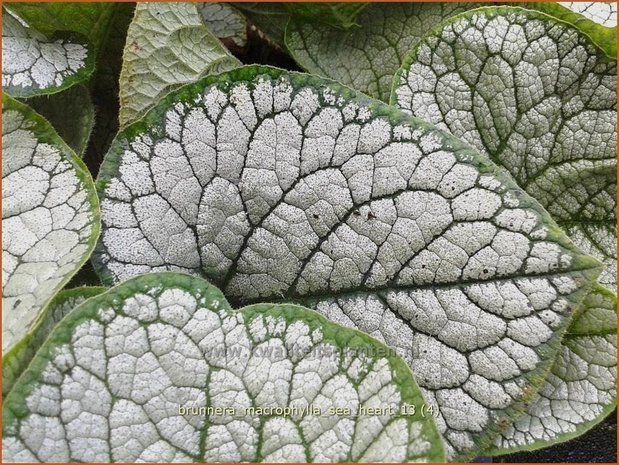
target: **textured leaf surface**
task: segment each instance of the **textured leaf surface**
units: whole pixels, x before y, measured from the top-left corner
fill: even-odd
[[[65,91],[56,94],[39,96],[28,100],[28,104],[38,113],[49,121],[61,137],[74,152],[80,156],[84,153],[93,129],[95,116],[94,108],[87,88],[82,85],[76,85]]]
[[[242,13],[233,6],[225,3],[202,3],[198,5],[198,10],[202,17],[208,29],[228,47],[244,48],[247,44],[247,23],[245,18]]]
[[[356,21],[360,26],[346,30],[339,30],[327,25],[300,20],[289,22],[286,34],[286,44],[294,59],[309,72],[333,79],[350,86],[371,96],[385,101],[389,99],[393,77],[402,63],[403,58],[414,44],[428,31],[448,17],[476,6],[476,4],[440,3],[394,3],[370,5],[360,13]]]
[[[558,3],[550,2],[528,2],[516,4],[526,8],[538,10],[574,25],[585,33],[610,57],[616,59],[617,51],[617,26],[616,3],[596,2],[562,2]]]
[[[610,27],[617,27],[617,6],[616,2],[559,2],[559,4],[564,6],[603,26]]]
[[[2,17],[2,83],[3,91],[15,97],[26,97],[57,92],[89,77],[94,68],[94,55],[85,40],[74,36],[64,36],[51,41],[40,33],[26,26],[19,19],[4,10]]]
[[[205,26],[195,4],[187,3],[141,3],[136,5],[134,18],[128,31],[120,80],[120,123],[121,127],[134,120],[156,102],[161,96],[182,84],[195,80],[204,73],[215,73],[238,66],[239,62],[227,52],[223,46],[209,31]]]
[[[575,437],[594,426],[613,410],[616,406],[617,368],[617,329],[616,298],[614,294],[599,285],[586,298],[583,304],[584,312],[571,323],[563,339],[562,347],[549,375],[525,413],[499,437],[493,453],[507,453],[519,449],[527,449],[543,447],[550,443],[564,441]]]
[[[4,398],[12,388],[16,380],[23,372],[54,327],[71,311],[87,299],[106,291],[105,287],[84,287],[60,291],[40,315],[32,330],[2,357],[2,394]]]
[[[3,96],[2,142],[2,265],[3,297],[2,301],[3,341],[3,354],[30,331],[38,315],[52,298],[89,257],[99,234],[99,206],[92,179],[83,164],[44,119],[29,108],[7,96]]]
[[[367,7],[367,3],[359,2],[326,2],[322,3],[312,2],[292,2],[281,5],[288,10],[295,17],[302,19],[306,22],[327,24],[342,29],[348,29],[357,25],[356,19],[360,12]]]
[[[85,36],[97,52],[105,39],[110,21],[114,10],[118,6],[111,2],[9,2],[4,4],[8,9],[22,18],[33,28],[49,37],[59,31],[71,31],[79,33]]]
[[[265,39],[271,45],[283,51],[286,51],[285,40],[285,34],[286,26],[291,16],[289,10],[284,7],[282,3],[268,2],[250,2],[248,3],[236,3],[235,7],[241,10],[261,37]]]
[[[291,305],[259,304],[233,312],[220,292],[199,278],[173,273],[140,276],[84,303],[61,321],[3,405],[3,441],[5,461],[177,461],[188,462],[277,461],[294,462],[317,461],[443,461],[444,457],[433,419],[399,413],[402,405],[422,405],[423,399],[406,364],[379,342],[362,333],[336,325],[310,310]],[[393,408],[393,413],[369,416],[359,408]],[[322,415],[300,411],[309,406],[320,408]],[[329,413],[329,408],[349,408],[351,413]],[[194,407],[198,414],[186,415],[181,409]],[[297,407],[287,415],[274,409]],[[208,412],[205,407],[220,408],[224,412]]]
[[[509,171],[520,185],[543,205],[583,250],[604,261],[606,268],[599,281],[613,289],[616,285],[616,150],[616,61],[611,61],[579,30],[537,12],[513,8],[490,8],[460,15],[421,41],[401,69],[394,88],[393,101],[402,109],[446,129],[474,146]]]
[[[142,120],[119,134],[105,160],[98,181],[102,203],[104,231],[93,260],[106,281],[117,282],[147,271],[178,270],[204,276],[221,286],[227,296],[243,302],[289,299],[311,306],[339,323],[358,327],[394,347],[410,363],[428,402],[441,408],[440,422],[450,445],[468,455],[477,439],[489,445],[496,419],[510,412],[535,385],[552,357],[573,305],[599,270],[595,261],[578,253],[543,210],[502,172],[461,141],[417,119],[321,78],[267,68],[248,67],[200,81],[168,96]]]

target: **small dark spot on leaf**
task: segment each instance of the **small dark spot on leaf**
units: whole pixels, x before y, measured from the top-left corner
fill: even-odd
[[[314,212],[313,216],[315,219],[319,218],[319,215],[315,213]]]
[[[359,211],[355,211],[353,214],[356,216],[360,216],[360,212]]]
[[[368,220],[371,220],[376,218],[376,217],[372,212],[368,212],[367,217]]]
[[[484,274],[487,274],[488,273],[488,269],[484,268],[483,271]]]

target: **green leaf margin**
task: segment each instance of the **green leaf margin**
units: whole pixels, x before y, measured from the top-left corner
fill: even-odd
[[[201,278],[182,273],[169,272],[143,274],[130,279],[86,301],[70,312],[52,332],[4,402],[2,415],[3,431],[10,429],[15,421],[28,415],[29,410],[25,400],[35,387],[49,360],[53,359],[53,353],[57,346],[70,343],[75,328],[82,322],[89,319],[97,319],[99,310],[115,304],[130,297],[144,289],[165,286],[173,286],[196,294],[196,288],[200,290],[201,298],[219,301],[234,313],[239,313],[246,317],[244,324],[249,327],[254,318],[261,316],[270,316],[290,322],[301,320],[308,325],[311,331],[319,327],[323,333],[323,340],[333,341],[337,347],[363,351],[380,349],[394,373],[394,382],[401,388],[401,401],[418,406],[424,402],[419,389],[407,364],[388,347],[367,334],[352,328],[345,328],[329,320],[313,310],[291,304],[255,304],[236,310],[232,310],[221,291]],[[439,460],[445,458],[440,435],[432,418],[422,420],[425,430],[436,437],[428,454]]]
[[[39,142],[46,143],[58,147],[61,154],[74,168],[76,176],[83,184],[88,193],[87,200],[90,205],[93,217],[92,228],[86,252],[78,262],[72,272],[67,273],[59,283],[54,294],[50,295],[46,301],[40,306],[39,315],[45,310],[54,297],[90,258],[98,240],[101,228],[101,215],[100,206],[95,184],[85,164],[60,137],[47,120],[26,105],[5,94],[2,97],[2,110],[12,110],[21,113],[25,119],[33,123],[31,129]],[[9,157],[7,148],[3,147],[3,157]],[[7,352],[12,351],[13,345]]]
[[[56,315],[54,311],[72,299],[79,299],[86,300],[107,290],[105,287],[79,287],[61,291],[52,299],[44,310],[39,315],[28,334],[27,334],[2,357],[2,398],[6,397],[21,375],[55,326],[66,315]]]

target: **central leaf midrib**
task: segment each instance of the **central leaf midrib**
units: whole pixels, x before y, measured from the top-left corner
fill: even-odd
[[[288,292],[283,296],[280,294],[272,294],[267,296],[245,299],[241,296],[229,294],[229,299],[234,306],[239,305],[246,306],[262,302],[266,298],[272,303],[287,303],[293,301],[307,301],[329,299],[333,300],[351,295],[364,293],[373,294],[392,292],[412,291],[430,289],[441,289],[460,288],[478,284],[492,284],[496,282],[512,282],[516,280],[523,279],[556,278],[564,276],[571,276],[578,273],[585,273],[589,272],[600,271],[603,266],[600,265],[587,268],[586,267],[562,271],[522,275],[513,275],[498,277],[494,277],[490,279],[467,279],[456,282],[442,283],[432,283],[413,285],[402,285],[398,287],[394,287],[382,286],[374,288],[361,288],[347,289],[335,291],[327,289],[323,292],[319,293],[300,294],[295,292]]]

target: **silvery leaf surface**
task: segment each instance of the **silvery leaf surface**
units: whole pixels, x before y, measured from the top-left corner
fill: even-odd
[[[519,185],[544,206],[555,220],[583,250],[603,261],[606,266],[600,278],[601,283],[614,290],[616,286],[616,170],[617,130],[616,61],[610,59],[577,28],[538,12],[508,7],[490,7],[453,18],[422,40],[413,50],[394,80],[392,102],[402,109],[449,131],[473,146],[510,172]]]
[[[79,33],[88,39],[98,53],[107,36],[109,24],[116,9],[120,8],[116,2],[4,2],[5,8],[20,18],[32,28],[49,37],[60,31],[69,31]]]
[[[466,458],[492,443],[502,418],[516,415],[539,386],[556,353],[572,312],[601,270],[597,261],[577,250],[540,205],[517,186],[509,176],[468,145],[429,124],[328,80],[272,68],[251,66],[201,80],[167,96],[141,120],[120,132],[106,157],[97,181],[103,209],[103,233],[93,260],[105,283],[118,283],[140,273],[169,270],[201,275],[217,284],[233,302],[293,301],[315,309],[337,322],[356,327],[394,347],[410,365],[429,405],[439,407],[438,420],[450,457]]]
[[[94,70],[94,54],[90,47],[83,37],[75,35],[62,35],[50,40],[39,32],[29,27],[20,19],[3,10],[2,19],[2,91],[14,97],[28,97],[47,94],[56,93],[88,78]]]
[[[177,273],[157,273],[134,278],[77,306],[58,324],[3,404],[3,457],[4,461],[83,462],[348,462],[445,461],[442,446],[432,417],[408,414],[408,407],[423,405],[423,398],[405,362],[381,343],[356,330],[341,327],[308,309],[294,305],[259,304],[233,311],[220,291],[199,278]],[[382,409],[371,415],[369,409]]]
[[[608,57],[616,60],[617,52],[617,6],[616,2],[526,2],[514,4],[514,5],[541,11],[573,25],[589,36],[592,41],[605,52]]]
[[[574,438],[596,425],[616,408],[617,370],[617,329],[616,296],[601,285],[597,285],[586,297],[580,314],[576,315],[563,338],[562,345],[552,368],[543,385],[522,416],[499,436],[494,447],[486,453],[497,454],[511,453],[515,450],[531,450]]]
[[[560,5],[564,6],[605,27],[617,27],[617,6],[616,2],[559,2]]]
[[[335,28],[326,24],[306,21],[302,19],[289,21],[286,31],[286,45],[293,57],[301,67],[309,72],[333,79],[376,98],[388,101],[393,77],[409,50],[423,35],[448,17],[478,6],[474,3],[426,3],[404,2],[387,4],[369,4],[356,18],[357,26],[344,30]]]
[[[449,130],[507,169],[522,187],[539,201],[582,250],[601,259],[606,266],[599,279],[601,283],[615,290],[616,284],[616,65],[577,28],[540,13],[516,8],[484,8],[452,19],[423,39],[411,53],[394,82],[393,101],[403,109]],[[551,373],[543,383],[539,396],[531,402],[526,414],[506,429],[492,453],[506,453],[514,450],[538,448],[573,437],[601,420],[615,401],[615,396],[609,385],[608,363],[612,353],[616,364],[616,353],[603,338],[594,339],[600,344],[601,367],[588,355],[575,356],[573,344],[592,344],[591,340],[571,340],[567,335]],[[581,313],[597,312],[598,301],[607,301],[611,292],[598,286],[582,303]]]
[[[3,355],[2,362],[2,392],[3,398],[10,392],[16,381],[26,368],[51,331],[67,314],[84,301],[105,291],[105,287],[82,287],[62,290],[56,295],[39,316],[36,323],[31,331],[18,342],[10,351]]]
[[[53,297],[90,256],[98,237],[100,228],[99,205],[92,179],[84,164],[60,138],[47,121],[24,104],[3,95],[2,142],[2,278],[3,354],[30,332],[39,315]]]

